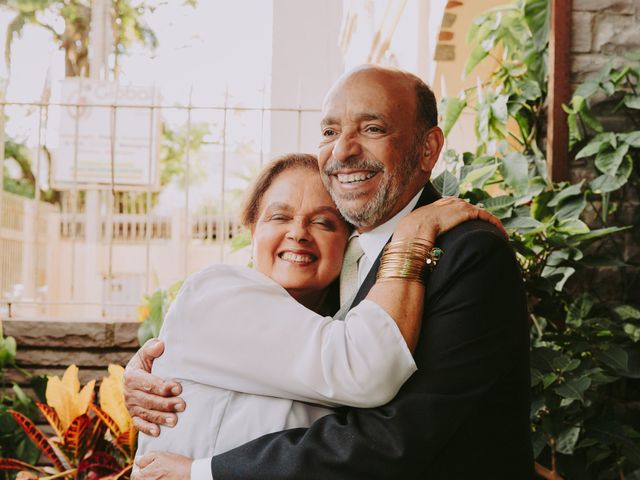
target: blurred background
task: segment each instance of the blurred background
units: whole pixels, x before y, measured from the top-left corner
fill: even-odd
[[[382,63],[415,72],[431,85],[439,98],[476,84],[493,66],[488,62],[463,81],[465,34],[480,12],[500,2],[394,1],[228,0],[0,1],[0,29],[5,35],[0,73],[2,118],[0,164],[4,173],[0,212],[0,315],[12,318],[83,320],[132,320],[143,295],[169,286],[211,262],[248,263],[247,237],[237,223],[237,210],[244,190],[265,160],[293,150],[315,153],[319,136],[319,111],[324,94],[339,75],[360,63]],[[473,116],[463,114],[447,140],[460,151],[474,148]]]

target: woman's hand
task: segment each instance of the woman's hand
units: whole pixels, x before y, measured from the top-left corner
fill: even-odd
[[[140,469],[132,475],[132,480],[190,480],[192,459],[184,456],[172,453],[156,452],[150,452],[141,457],[136,460],[136,466]]]
[[[431,242],[435,242],[436,237],[450,230],[461,223],[471,220],[484,220],[498,227],[508,239],[507,233],[499,219],[484,209],[469,203],[459,198],[453,197],[445,197],[425,206],[416,209],[404,217],[399,223],[395,230],[392,241],[409,241],[417,237]]]

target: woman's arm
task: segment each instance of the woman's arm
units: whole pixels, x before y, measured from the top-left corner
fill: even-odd
[[[508,235],[501,223],[495,216],[484,210],[456,197],[446,197],[430,204],[416,209],[404,217],[399,223],[390,242],[411,242],[417,238],[422,239],[427,243],[434,245],[437,237],[464,222],[477,219],[485,221],[497,226],[508,239]],[[395,321],[409,349],[413,352],[420,332],[425,286],[418,282],[408,281],[404,279],[387,279],[377,281],[370,291],[366,298],[380,305]]]
[[[162,377],[171,376],[240,392],[286,398],[331,406],[346,405],[365,407],[386,403],[415,370],[415,363],[395,323],[381,307],[372,302],[366,302],[349,313],[345,322],[321,316],[297,303],[281,286],[258,272],[244,268],[218,265],[206,269],[187,279],[166,318],[159,338],[165,342],[165,353],[154,362],[153,374]]]
[[[419,331],[425,287],[419,283],[398,279],[389,279],[374,286],[366,300],[350,311],[344,322],[320,316],[300,305],[282,288],[258,272],[230,267],[218,266],[207,269],[188,280],[167,317],[161,336],[166,344],[166,352],[156,362],[153,374],[193,380],[231,390],[324,404],[369,407],[383,404],[390,400],[416,368],[408,348],[414,348]],[[402,220],[394,235],[394,242],[420,237],[429,240],[467,219],[479,218],[475,208],[462,201],[447,199],[417,210]]]

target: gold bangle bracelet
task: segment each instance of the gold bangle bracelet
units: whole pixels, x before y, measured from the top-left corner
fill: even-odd
[[[425,283],[427,273],[435,267],[443,253],[442,249],[427,244],[428,242],[423,239],[418,239],[422,241],[406,241],[391,242],[385,246],[376,278],[380,280],[391,279],[403,279],[411,281],[417,281],[423,284]]]

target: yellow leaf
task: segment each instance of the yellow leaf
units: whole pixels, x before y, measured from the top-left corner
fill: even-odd
[[[146,304],[142,305],[137,306],[137,321],[141,323],[149,317],[149,306]]]
[[[89,404],[93,398],[95,380],[90,381],[81,391],[78,376],[78,369],[74,364],[67,368],[61,380],[58,376],[50,376],[47,384],[46,395],[47,403],[55,410],[65,431],[75,418],[87,412]]]
[[[125,432],[130,428],[132,421],[124,402],[123,384],[124,368],[118,365],[110,364],[108,368],[109,376],[103,378],[99,392],[101,409],[107,413],[117,424],[121,432]]]

